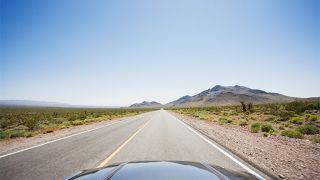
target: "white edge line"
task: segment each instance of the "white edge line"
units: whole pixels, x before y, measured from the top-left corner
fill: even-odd
[[[11,153],[5,154],[0,156],[0,159],[5,157],[19,153],[32,149],[39,147],[55,142],[69,138],[73,137],[74,136],[75,136],[89,132],[102,128],[115,124],[122,122],[123,121],[117,121],[119,122],[114,122],[110,124],[105,125],[92,129],[84,131],[74,134],[64,137],[50,141],[43,143],[38,145],[32,146],[31,147],[16,151]]]
[[[266,178],[264,178],[257,173],[253,170],[247,166],[245,165],[241,162],[225,151],[210,141],[198,132],[192,128],[188,125],[183,122],[179,119],[174,116],[173,116],[177,121],[181,123],[190,130],[197,135],[202,139],[212,146],[218,150],[233,161],[250,173],[255,176],[259,179],[263,180]]]

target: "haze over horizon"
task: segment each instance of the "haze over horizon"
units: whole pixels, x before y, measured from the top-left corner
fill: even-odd
[[[86,105],[98,105],[125,106],[146,100],[167,103],[185,95],[194,95],[216,85],[230,86],[237,85],[297,97],[307,97],[320,96],[320,24],[319,1],[236,1],[231,2],[219,1],[133,1],[89,1],[19,1],[1,0],[0,51],[0,99],[16,99],[50,101]]]

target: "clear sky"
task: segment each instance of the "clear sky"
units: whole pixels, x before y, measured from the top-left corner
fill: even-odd
[[[99,105],[127,105],[145,100],[154,100],[165,104],[186,94],[193,95],[216,85],[240,85],[288,95],[301,97],[320,96],[320,0],[264,0],[240,1],[218,0],[182,0],[178,1],[172,0],[144,1],[126,0],[1,0],[0,49],[0,99],[21,99],[55,101],[76,104]]]

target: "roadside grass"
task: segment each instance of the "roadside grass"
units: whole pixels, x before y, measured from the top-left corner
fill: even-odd
[[[97,108],[33,108],[22,107],[20,108],[13,107],[0,107],[0,139],[6,139],[20,137],[30,137],[39,134],[44,133],[42,134],[51,133],[60,129],[65,129],[73,126],[77,126],[97,122],[109,120],[116,118],[131,116],[154,110],[156,109],[125,109],[119,108],[115,109]]]
[[[263,135],[263,136],[276,135],[302,139],[303,138],[319,143],[320,139],[320,101],[311,102],[295,101],[290,103],[260,104],[251,104],[250,111],[243,112],[243,107],[241,104],[234,106],[222,106],[206,107],[172,108],[168,110],[186,115],[195,117],[199,119],[211,121],[220,125],[234,125],[244,127],[248,126],[248,132],[257,133]],[[250,103],[244,103],[245,105]]]

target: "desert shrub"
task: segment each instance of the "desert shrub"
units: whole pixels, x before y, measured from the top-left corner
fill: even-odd
[[[259,123],[253,123],[252,125],[251,123],[250,131],[253,133],[258,133],[260,129],[261,124]]]
[[[240,102],[242,107],[242,111],[245,112],[247,111],[246,106],[247,105],[243,102]]]
[[[84,114],[81,114],[77,117],[81,120],[84,120],[88,117]]]
[[[282,125],[280,125],[279,128],[279,130],[284,130],[286,128]]]
[[[290,110],[288,111],[293,111],[298,114],[300,114],[306,111],[307,110],[319,110],[320,106],[319,108],[319,102],[307,102],[297,101],[293,101],[295,102],[288,103],[285,105],[285,109]]]
[[[10,138],[10,133],[9,135],[8,131],[4,131],[0,130],[0,139]]]
[[[296,101],[286,104],[286,109],[292,111],[293,111],[298,114],[299,114],[305,111],[306,109],[306,103],[299,101]]]
[[[297,124],[303,124],[303,119],[301,117],[297,116],[293,117],[292,116],[289,120],[290,123]]]
[[[303,138],[303,134],[298,131],[292,130],[285,130],[281,132],[282,137],[283,136],[286,136],[291,138],[295,138],[302,139]]]
[[[77,119],[77,116],[73,114],[69,116],[68,119],[69,121],[73,121]]]
[[[269,131],[273,130],[273,128],[271,124],[269,124],[263,123],[265,124],[261,124],[261,131],[264,132],[271,132]]]
[[[1,117],[0,120],[0,128],[4,129],[7,128],[10,124],[9,120],[8,120],[3,117]]]
[[[249,112],[253,112],[253,103],[249,103],[247,104],[248,110]]]
[[[318,119],[317,115],[310,114],[306,114],[306,117],[308,121],[316,121]]]
[[[35,117],[31,117],[31,118],[26,119],[24,123],[25,127],[26,126],[31,130],[37,129],[36,128],[38,125],[38,121]]]
[[[279,117],[279,121],[285,121],[289,120],[293,115],[294,117],[294,112],[290,111],[287,111],[283,110],[285,111],[279,111],[278,114],[280,118]]]
[[[5,131],[0,131],[0,139],[11,138],[21,137],[25,137],[27,136],[27,132],[24,130],[7,130]]]
[[[24,130],[13,130],[12,132],[11,130],[11,134],[10,138],[21,137],[25,137],[26,135],[26,131]]]
[[[313,125],[306,124],[306,125],[301,126],[296,129],[298,131],[303,134],[318,134],[319,132],[319,128]]]
[[[238,126],[246,126],[248,124],[246,120],[247,119],[240,119],[238,124],[240,125]]]
[[[210,120],[211,119],[210,115],[206,112],[203,112],[199,113],[199,119],[204,120]]]

